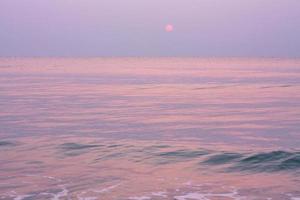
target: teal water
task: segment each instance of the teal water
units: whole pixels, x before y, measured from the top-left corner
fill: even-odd
[[[127,200],[170,199],[174,200],[255,199],[283,199],[296,200],[300,198],[300,59],[248,59],[228,58],[224,59],[174,58],[0,58],[0,199],[26,200],[31,199]]]

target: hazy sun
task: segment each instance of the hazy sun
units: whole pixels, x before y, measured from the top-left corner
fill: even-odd
[[[168,23],[165,27],[165,31],[168,32],[172,32],[174,29],[173,25],[169,24]]]

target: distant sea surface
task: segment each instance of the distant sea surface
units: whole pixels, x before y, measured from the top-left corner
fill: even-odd
[[[187,58],[0,58],[0,199],[7,200],[98,200],[271,200],[300,200],[300,59],[291,59]]]

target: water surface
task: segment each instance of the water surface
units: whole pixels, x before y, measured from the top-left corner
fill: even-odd
[[[0,199],[55,199],[147,200],[152,199],[192,200],[237,199],[286,199],[295,200],[300,199],[300,59],[248,59],[226,58],[222,59],[178,58],[0,58]]]

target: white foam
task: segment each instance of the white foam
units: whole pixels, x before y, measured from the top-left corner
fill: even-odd
[[[8,193],[5,194],[8,194],[6,195],[14,199],[15,200],[22,200],[28,197],[34,196],[32,195],[18,195],[16,191],[13,190]],[[1,200],[1,195],[0,198]]]
[[[181,196],[175,196],[174,198],[177,200],[209,200],[209,197],[227,197],[232,198],[236,200],[241,200],[245,199],[245,198],[238,195],[237,191],[233,191],[232,193],[219,193],[221,194],[204,193],[205,194],[195,192],[186,194]]]
[[[122,184],[120,183],[118,183],[118,184],[107,187],[99,190],[93,189],[89,189],[80,193],[81,194],[76,197],[80,200],[96,200],[100,198],[94,197],[83,197],[83,195],[84,195],[90,191],[90,192],[97,193],[104,193],[108,192],[112,190]]]
[[[138,197],[131,197],[130,200],[151,200],[151,197],[145,196],[142,196]]]
[[[104,188],[100,190],[89,190],[96,193],[104,193],[108,192],[112,190],[122,184],[120,183],[115,185],[114,185]]]
[[[161,192],[163,191],[159,192],[152,192],[151,195],[154,196],[163,197],[167,197],[167,193],[165,192]]]
[[[78,197],[79,200],[96,200],[99,198],[95,197]]]
[[[150,197],[161,197],[165,198],[168,197],[167,193],[163,191],[158,191],[160,192],[153,192],[147,196],[131,197],[128,199],[133,200],[149,200],[153,199]]]
[[[20,195],[16,197],[15,196],[14,200],[22,200],[28,197],[31,197],[33,195]]]
[[[84,197],[80,196],[83,195],[87,193],[87,191],[84,191],[79,194],[81,195],[77,195],[77,199],[80,200],[96,200],[99,198],[95,197]]]
[[[296,197],[292,195],[294,194],[287,194],[290,198],[290,200],[300,200],[300,197]]]
[[[197,200],[210,200],[206,198],[205,195],[198,193],[191,193],[181,196],[175,196],[174,198],[177,200],[186,200],[190,199]]]
[[[68,196],[68,190],[67,189],[63,187],[62,189],[64,189],[62,191],[52,196],[54,197],[50,200],[60,200],[61,197],[65,197]]]

